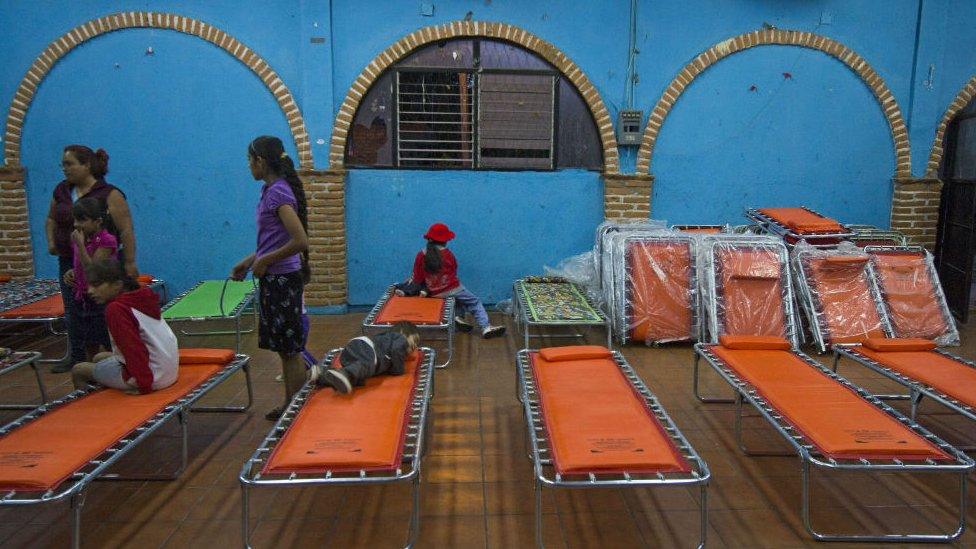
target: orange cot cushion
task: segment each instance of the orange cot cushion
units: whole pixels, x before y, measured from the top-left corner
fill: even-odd
[[[152,282],[153,282],[154,278],[153,275],[147,274],[141,274],[137,276],[137,281],[144,284],[148,284]]]
[[[948,455],[854,392],[810,366],[794,353],[787,351],[757,350],[733,350],[715,346],[710,349],[739,375],[755,387],[762,396],[767,401],[826,455],[838,459],[877,458],[915,460],[932,459],[949,459]]]
[[[607,358],[613,355],[607,347],[592,345],[573,346],[553,347],[541,349],[539,352],[542,358],[548,362],[553,362],[579,360]]]
[[[976,369],[942,354],[929,350],[877,351],[864,345],[853,350],[885,366],[936,389],[969,406],[976,406]]]
[[[64,315],[64,304],[60,293],[55,294],[27,304],[16,307],[0,313],[0,318],[56,318]]]
[[[391,324],[398,321],[407,321],[417,324],[427,325],[434,324],[441,324],[443,309],[445,305],[445,299],[429,297],[409,297],[392,295],[381,309],[374,322],[378,324]]]
[[[341,395],[330,389],[319,389],[313,392],[274,450],[263,470],[264,473],[285,474],[294,472],[315,473],[328,471],[391,470],[400,465],[413,393],[417,384],[421,354],[418,350],[406,361],[404,374],[397,376],[384,375],[369,378],[364,386],[347,395]],[[339,365],[337,355],[333,366]]]
[[[693,315],[691,297],[692,272],[690,243],[686,240],[674,241],[637,241],[628,243],[627,257],[628,267],[627,285],[628,293],[628,326],[631,339],[647,342],[678,341],[692,339]]]
[[[723,333],[734,335],[756,335],[786,337],[784,306],[782,294],[781,271],[782,267],[779,256],[774,248],[726,247],[718,250],[716,257],[720,295],[721,317],[723,321]]]
[[[781,337],[771,336],[758,336],[726,335],[724,334],[719,337],[720,344],[727,349],[742,350],[787,350],[791,349],[791,345],[789,341]]]
[[[867,266],[868,256],[855,255],[848,256],[804,257],[801,265],[814,298],[814,304],[819,314],[818,321],[822,323],[826,343],[859,343],[870,337],[883,337],[882,321],[872,294]]]
[[[227,349],[203,348],[181,348],[179,351],[179,364],[183,365],[194,364],[226,364],[233,360],[235,356],[234,351]]]
[[[803,208],[763,208],[758,211],[798,233],[836,233],[844,230],[840,223],[833,219],[816,214]]]
[[[926,258],[923,253],[901,252],[870,252],[871,256],[896,337],[934,339],[950,331],[941,309],[935,286],[929,273]]]
[[[80,468],[172,403],[181,398],[221,370],[223,364],[198,364],[189,366],[181,365],[177,382],[168,388],[143,395],[134,395],[113,389],[102,389],[56,409],[0,438],[0,490],[44,491],[55,488]]]
[[[544,420],[549,439],[555,470],[561,474],[580,474],[592,472],[689,472],[691,466],[678,452],[658,421],[651,413],[611,358],[550,362],[537,353],[530,353],[531,365],[539,393]]]
[[[924,351],[930,351],[936,348],[935,342],[926,339],[916,338],[869,338],[864,341],[863,346],[874,351],[881,352],[901,352]]]

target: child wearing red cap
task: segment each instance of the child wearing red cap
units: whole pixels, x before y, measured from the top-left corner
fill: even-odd
[[[470,332],[474,327],[464,319],[468,312],[472,313],[480,329],[483,338],[491,338],[503,335],[505,331],[505,326],[492,326],[486,311],[480,299],[462,285],[457,276],[457,261],[452,252],[445,245],[457,235],[442,223],[433,223],[423,237],[427,240],[427,247],[416,254],[411,282],[427,288],[419,293],[423,296],[442,297],[454,297],[456,305],[455,325],[460,331]],[[401,291],[397,290],[398,295],[404,295]]]

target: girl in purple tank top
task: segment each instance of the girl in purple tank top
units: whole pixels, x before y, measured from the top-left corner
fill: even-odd
[[[248,161],[253,178],[264,182],[256,211],[257,231],[256,251],[238,262],[232,269],[231,278],[241,281],[250,269],[259,283],[259,347],[277,352],[281,358],[285,392],[284,406],[272,410],[265,417],[275,421],[305,382],[305,370],[302,357],[305,341],[302,319],[303,289],[310,276],[308,263],[307,210],[305,193],[292,161],[284,150],[281,140],[270,136],[261,136],[252,141],[248,149]]]

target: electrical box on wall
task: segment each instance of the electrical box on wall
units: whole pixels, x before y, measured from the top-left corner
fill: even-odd
[[[639,145],[641,138],[641,124],[643,116],[643,111],[639,110],[622,110],[618,112],[617,135],[617,141],[618,145]]]

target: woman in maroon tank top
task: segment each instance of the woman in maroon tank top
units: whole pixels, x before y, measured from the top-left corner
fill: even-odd
[[[72,288],[67,286],[63,278],[66,271],[72,268],[71,234],[74,229],[72,210],[73,203],[82,197],[91,197],[103,200],[109,213],[106,228],[117,237],[120,244],[119,257],[124,263],[126,272],[131,276],[139,275],[136,263],[136,248],[131,216],[125,196],[118,188],[106,182],[104,178],[108,171],[108,155],[102,148],[95,151],[84,145],[68,145],[63,150],[62,167],[65,178],[55,187],[46,221],[46,234],[49,254],[59,257],[59,280],[64,301],[66,321],[68,328],[71,359],[67,364],[56,365],[52,370],[57,373],[70,371],[72,364],[85,361],[85,348],[78,341],[77,316],[73,312]]]

